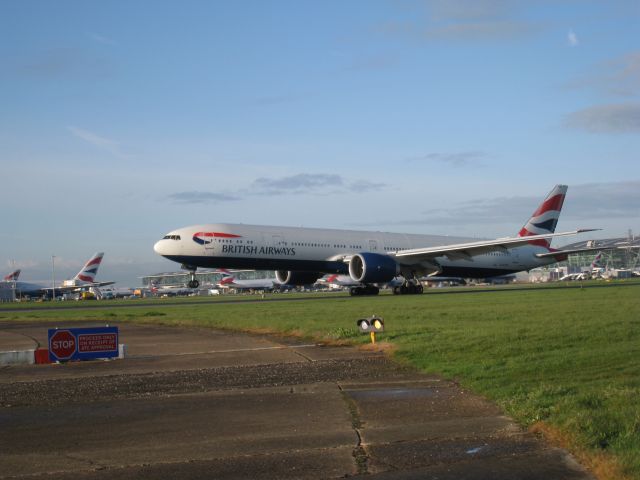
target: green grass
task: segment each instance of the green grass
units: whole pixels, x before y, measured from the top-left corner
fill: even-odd
[[[323,340],[339,340],[360,344],[368,343],[368,337],[357,333],[355,319],[373,314],[384,316],[386,330],[377,340],[393,344],[396,359],[455,380],[494,401],[524,426],[543,426],[542,430],[560,432],[555,437],[603,476],[626,475],[640,480],[640,283],[615,287],[574,289],[564,287],[470,294],[391,296],[352,298],[342,296],[316,301],[271,302],[228,304],[223,303],[203,304],[194,301],[187,306],[162,306],[162,302],[154,302],[147,308],[122,308],[107,310],[8,312],[0,310],[0,319],[43,319],[154,322],[166,324],[195,325],[247,330],[292,333]],[[620,467],[611,474],[597,464],[603,462]]]

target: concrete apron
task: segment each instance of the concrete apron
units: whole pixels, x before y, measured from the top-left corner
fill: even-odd
[[[395,370],[381,356],[341,347],[306,347],[268,337],[163,327],[127,326],[134,356],[122,361],[46,366],[9,366],[0,372],[0,389],[19,392],[0,409],[0,478],[18,477],[69,479],[198,478],[340,478],[360,475],[383,479],[592,479],[570,456],[523,431],[489,402],[437,377]],[[67,393],[76,388],[80,395],[67,399]],[[351,370],[339,369],[348,360]]]

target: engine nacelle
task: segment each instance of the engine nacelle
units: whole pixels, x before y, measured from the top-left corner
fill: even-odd
[[[398,265],[394,259],[387,255],[383,255],[369,252],[365,252],[354,255],[351,259],[349,265],[349,273],[352,279],[355,281],[367,284],[371,283],[388,282],[398,275],[400,270]]]
[[[323,275],[319,272],[301,271],[276,271],[275,274],[278,282],[284,285],[298,286],[309,285],[314,283]]]

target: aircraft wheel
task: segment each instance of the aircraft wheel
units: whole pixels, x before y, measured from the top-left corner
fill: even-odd
[[[199,281],[197,280],[192,280],[188,282],[188,287],[194,289],[199,287]]]
[[[371,285],[366,287],[366,294],[371,295],[378,295],[379,293],[379,288],[378,288],[375,286]]]

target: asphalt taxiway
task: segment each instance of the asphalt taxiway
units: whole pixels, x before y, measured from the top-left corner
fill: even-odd
[[[244,334],[218,330],[120,324],[120,341],[127,344],[126,359],[45,365],[13,365],[0,368],[0,478],[112,479],[199,478],[340,478],[356,476],[384,479],[592,479],[565,451],[547,445],[543,440],[519,428],[494,405],[449,381],[399,366],[378,352],[305,343],[296,339]],[[4,322],[0,324],[0,349],[17,340],[23,345],[46,345],[47,323]]]

